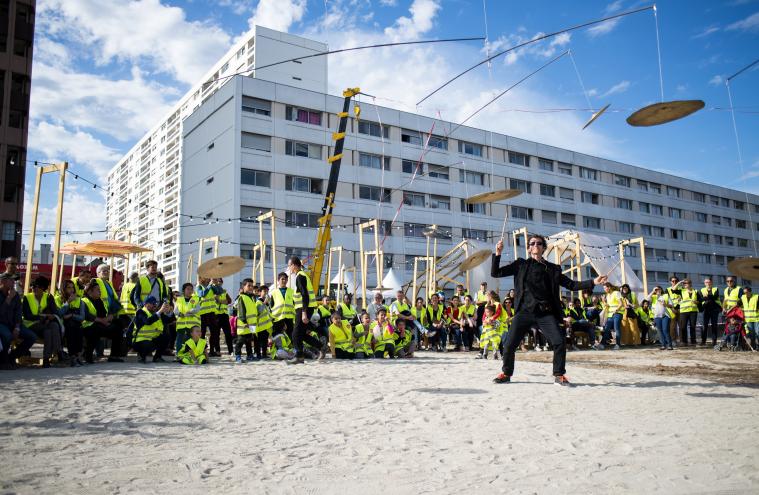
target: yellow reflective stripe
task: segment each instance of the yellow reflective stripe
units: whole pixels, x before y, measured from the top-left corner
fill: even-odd
[[[345,132],[333,132],[332,137],[333,140],[335,141],[345,138],[346,134]]]
[[[343,153],[341,153],[336,155],[335,155],[328,158],[328,162],[331,163],[332,163],[343,158]]]

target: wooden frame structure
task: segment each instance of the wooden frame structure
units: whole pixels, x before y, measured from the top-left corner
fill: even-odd
[[[434,283],[430,278],[430,273],[432,272],[434,277],[434,258],[427,256],[414,257],[414,265],[412,283],[412,299],[415,301],[419,291],[422,287],[426,287],[426,299],[428,302],[432,292],[429,287]],[[418,285],[417,281],[419,277],[418,266],[419,262],[425,263],[425,274],[424,283]],[[430,270],[431,266],[433,270]]]
[[[264,274],[265,258],[267,245],[264,239],[264,222],[269,220],[271,227],[271,253],[273,283],[276,284],[277,274],[276,229],[276,219],[275,212],[273,209],[265,213],[258,215],[257,220],[259,224],[259,233],[260,277],[261,278],[260,283],[265,283],[265,278]]]
[[[200,267],[203,261],[203,253],[204,247],[206,242],[214,242],[214,258],[218,257],[219,245],[220,241],[220,237],[218,235],[198,239],[199,246],[197,266]]]
[[[649,294],[648,288],[646,256],[645,251],[645,241],[643,237],[638,237],[620,241],[618,244],[622,277],[622,284],[626,283],[625,263],[624,248],[629,245],[634,244],[638,244],[640,249],[641,269],[641,278],[643,285],[643,291],[645,295]]]
[[[340,276],[338,284],[338,290],[336,294],[336,300],[341,302],[343,279],[343,272],[342,268],[343,264],[343,252],[344,250],[342,246],[335,246],[329,248],[328,252],[327,273],[325,278],[325,282],[323,294],[330,294],[332,275],[333,257],[333,253],[337,251],[338,263],[337,262],[338,272]]]
[[[265,240],[264,243],[260,243],[252,246],[252,260],[251,279],[253,280],[254,284],[258,284],[259,275],[260,275],[260,280],[263,284],[264,280],[265,258],[265,252],[263,255],[261,254],[262,248],[265,249]],[[259,274],[257,276],[257,271]],[[274,282],[276,285],[276,280]]]
[[[57,275],[61,240],[61,231],[66,173],[68,169],[68,162],[60,163],[42,166],[37,168],[31,227],[28,244],[27,267],[25,275],[24,288],[25,293],[29,291],[33,262],[37,222],[39,209],[39,201],[42,176],[45,174],[58,172],[59,176],[57,202],[56,217],[55,238],[53,244],[53,262],[51,274],[53,278]],[[55,293],[56,287],[53,279],[48,290],[51,294]]]
[[[562,267],[568,260],[570,263],[570,268],[561,270],[564,275],[568,274],[571,278],[573,275],[576,281],[582,281],[582,267],[591,263],[589,259],[583,262],[582,257],[580,234],[576,233],[569,233],[562,238],[549,243],[543,256],[547,259],[552,251],[554,255],[554,263]],[[578,297],[581,297],[581,291],[578,291]]]
[[[376,272],[378,288],[382,285],[384,266],[384,254],[381,248],[379,237],[379,219],[372,219],[359,225],[358,229],[360,252],[361,281],[362,309],[366,309],[367,305],[366,296],[367,288],[368,262],[368,256],[375,255]],[[364,251],[364,229],[374,228],[374,237],[375,249],[371,251]]]
[[[521,227],[521,228],[511,232],[513,249],[514,251],[514,260],[518,259],[517,251],[518,247],[517,240],[519,235],[523,235],[525,242],[525,258],[529,258],[529,249],[528,244],[529,238],[529,234],[526,227]]]

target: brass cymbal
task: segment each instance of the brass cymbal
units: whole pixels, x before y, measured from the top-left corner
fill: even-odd
[[[226,256],[212,259],[201,264],[197,269],[198,275],[204,278],[220,278],[236,274],[244,268],[245,262],[243,258],[236,256]]]
[[[490,203],[506,199],[510,199],[520,195],[522,191],[515,189],[502,189],[504,190],[490,191],[478,194],[477,194],[466,199],[465,202],[470,204],[483,203]]]
[[[650,126],[659,125],[683,118],[703,108],[706,104],[701,100],[675,100],[677,101],[661,102],[650,105],[638,110],[632,114],[626,119],[629,125],[634,126]]]
[[[491,251],[484,249],[476,252],[469,256],[461,263],[459,265],[458,269],[460,273],[470,270],[480,265],[486,261],[491,255]]]
[[[741,277],[747,280],[759,280],[759,258],[753,257],[748,257],[744,258],[738,258],[728,263],[728,271],[734,275]]]
[[[593,114],[591,117],[583,127],[583,130],[589,126],[609,108],[611,104],[608,104]]]

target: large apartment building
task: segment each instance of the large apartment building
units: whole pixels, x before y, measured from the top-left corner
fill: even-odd
[[[327,66],[325,57],[316,57],[290,64],[261,69],[256,68],[279,61],[325,51],[328,47],[321,43],[257,26],[236,43],[205,75],[202,80],[190,89],[161,121],[148,131],[115,166],[108,175],[109,194],[107,201],[107,227],[110,236],[122,240],[129,240],[153,248],[152,257],[158,260],[165,276],[172,286],[177,285],[179,262],[179,222],[177,216],[182,207],[180,194],[183,154],[182,122],[216,91],[231,79],[229,75],[245,71],[249,77],[260,77],[292,86],[325,92],[327,81]],[[137,269],[136,256],[129,268],[124,261],[117,261],[116,268],[130,272]]]
[[[381,221],[385,267],[393,267],[408,281],[415,257],[424,255],[428,241],[423,233],[429,225],[437,225],[438,252],[443,252],[464,238],[493,244],[493,236],[499,237],[504,215],[509,214],[509,230],[520,227],[546,234],[572,229],[606,236],[613,242],[638,236],[645,237],[649,284],[665,283],[670,275],[697,277],[714,276],[716,284],[723,284],[728,260],[753,254],[750,213],[759,213],[759,197],[733,190],[480,129],[471,128],[385,107],[362,104],[361,119],[350,118],[335,202],[333,244],[345,248],[344,264],[359,266],[357,224],[374,217]],[[109,229],[140,225],[163,226],[164,231],[139,231],[139,242],[154,242],[172,286],[194,277],[186,271],[191,255],[197,264],[199,238],[218,236],[223,240],[219,255],[238,255],[250,260],[259,236],[256,215],[274,209],[276,219],[278,268],[283,269],[286,255],[311,255],[330,167],[328,161],[343,99],[319,88],[299,87],[286,77],[270,82],[259,74],[256,78],[235,77],[216,88],[214,92],[187,107],[195,110],[172,130],[169,144],[160,143],[153,152],[183,157],[166,163],[166,177],[153,186],[154,195],[117,194],[108,206]],[[466,205],[464,199],[477,193],[504,188],[521,189],[525,193],[506,204]],[[113,171],[133,178],[112,177],[111,185],[138,178],[142,172],[138,163],[126,159]],[[163,201],[164,213],[127,204],[127,199]],[[433,134],[418,170],[426,136],[433,129]],[[636,248],[629,246],[627,257],[641,258]],[[273,269],[268,265],[265,272],[268,283]],[[213,256],[208,244],[203,259]],[[234,287],[240,276],[228,281]],[[264,237],[270,242],[268,225]]]

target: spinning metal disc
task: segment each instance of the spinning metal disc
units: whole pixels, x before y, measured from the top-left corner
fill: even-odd
[[[677,100],[666,102],[656,103],[645,107],[635,112],[626,119],[629,125],[634,126],[652,126],[666,123],[683,118],[703,108],[706,104],[701,100]]]
[[[484,249],[485,250],[480,250],[467,257],[461,264],[460,262],[458,269],[460,273],[470,270],[480,265],[486,261],[491,255],[491,251]]]
[[[506,199],[510,199],[520,195],[522,191],[515,189],[502,189],[504,190],[490,191],[471,196],[464,201],[469,204],[484,203],[490,203]]]
[[[611,104],[608,104],[593,114],[591,117],[583,127],[583,130],[589,126],[599,117],[609,108]]]
[[[244,268],[245,262],[242,257],[234,256],[226,256],[212,259],[201,264],[197,270],[198,275],[204,278],[220,278],[236,274]]]
[[[733,275],[741,277],[747,280],[759,280],[759,258],[753,257],[742,258],[736,259],[728,263],[728,269]]]

